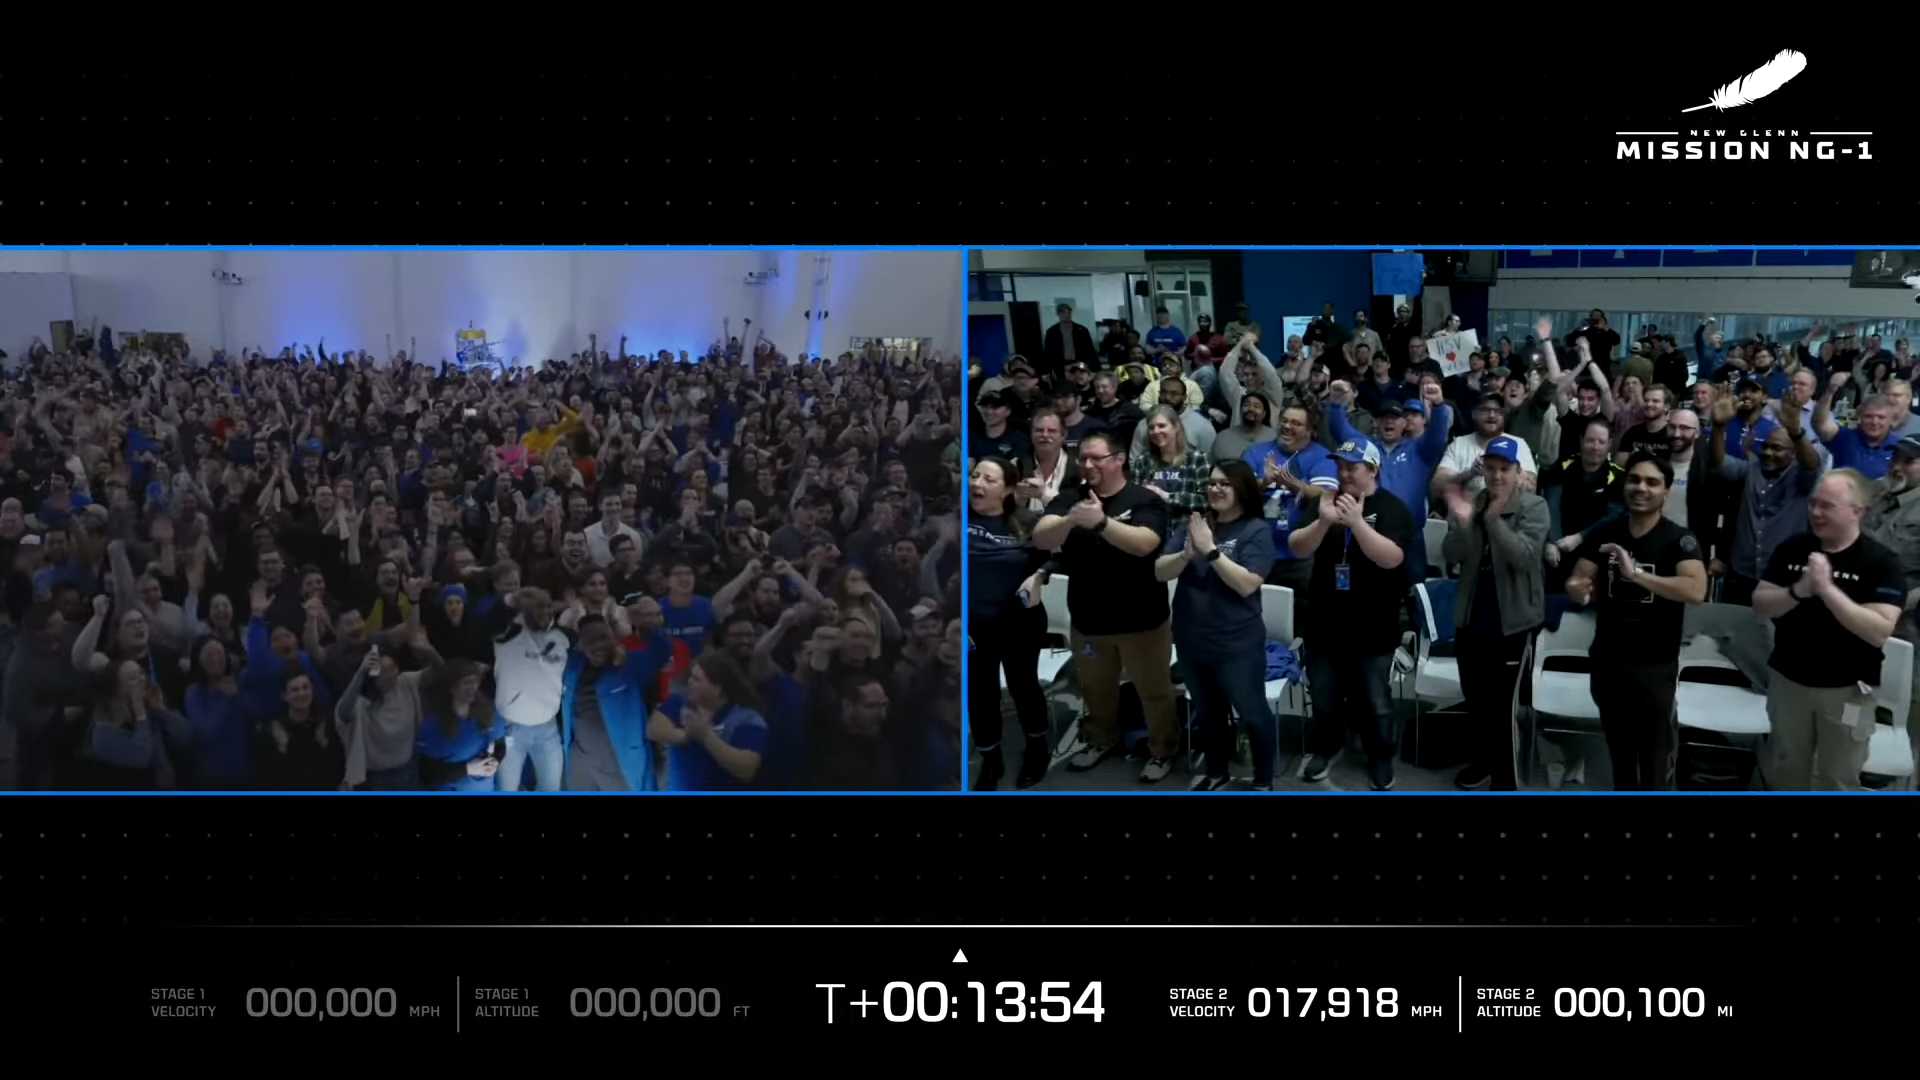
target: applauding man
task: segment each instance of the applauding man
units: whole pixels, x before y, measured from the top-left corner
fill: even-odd
[[[1290,533],[1288,543],[1297,559],[1312,559],[1311,602],[1317,619],[1305,629],[1306,666],[1313,704],[1306,737],[1308,756],[1302,778],[1313,783],[1325,779],[1350,730],[1358,732],[1367,755],[1370,783],[1375,791],[1393,788],[1394,715],[1390,681],[1394,652],[1399,643],[1399,611],[1408,587],[1404,559],[1416,540],[1415,520],[1401,499],[1379,488],[1380,454],[1374,443],[1357,436],[1335,449],[1340,493],[1319,498],[1314,523]]]
[[[1598,622],[1592,649],[1591,693],[1599,711],[1612,763],[1616,791],[1672,790],[1677,760],[1677,720],[1674,707],[1685,605],[1705,602],[1708,578],[1702,549],[1692,533],[1663,516],[1673,477],[1672,465],[1652,452],[1638,451],[1627,462],[1624,487],[1627,516],[1605,521],[1590,530],[1567,582],[1568,597],[1595,610]]]

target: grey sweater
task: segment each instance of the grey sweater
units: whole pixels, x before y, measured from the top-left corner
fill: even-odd
[[[1475,516],[1466,527],[1452,521],[1443,542],[1443,556],[1448,563],[1461,565],[1461,573],[1455,601],[1455,626],[1462,629],[1471,625],[1483,554],[1490,546],[1502,632],[1511,636],[1541,627],[1545,616],[1544,548],[1551,520],[1545,499],[1533,493],[1517,492],[1497,518],[1486,518],[1487,495],[1483,490],[1475,499]]]

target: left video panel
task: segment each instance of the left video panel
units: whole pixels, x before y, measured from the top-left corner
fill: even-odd
[[[280,250],[0,250],[0,547],[6,578],[0,791],[528,792],[937,791],[960,788],[960,377],[965,265],[960,251]]]

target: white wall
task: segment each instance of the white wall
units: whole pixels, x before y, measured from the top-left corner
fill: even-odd
[[[1057,272],[1137,272],[1146,269],[1146,256],[1141,250],[1089,250],[1066,248],[1041,250],[981,250],[974,253],[978,269],[988,272],[1052,271]]]
[[[789,355],[807,350],[816,254],[830,255],[829,320],[820,330],[827,350],[839,352],[853,336],[927,337],[947,350],[961,348],[965,261],[960,252],[496,251],[165,251],[0,249],[0,272],[69,273],[73,282],[72,311],[56,316],[109,325],[122,334],[146,331],[183,333],[202,357],[217,347],[266,349],[326,340],[329,351],[365,349],[378,355],[416,343],[423,359],[451,354],[454,334],[471,323],[505,346],[505,353],[531,361],[581,351],[592,332],[609,351],[625,333],[634,352],[685,349],[697,355],[724,332],[741,333],[747,318]],[[745,285],[747,274],[772,269],[779,275],[765,285]],[[244,283],[225,285],[215,276],[224,270]]]
[[[1488,291],[1491,310],[1582,311],[1598,307],[1612,313],[1651,311],[1695,313],[1723,317],[1730,314],[1793,315],[1871,319],[1911,319],[1920,314],[1913,292],[1903,289],[1857,289],[1848,287],[1849,268],[1777,268],[1756,267],[1701,271],[1680,269],[1501,271],[1498,283]]]
[[[70,276],[62,272],[0,272],[0,349],[9,355],[8,364],[17,364],[26,354],[29,346],[35,338],[52,345],[50,322],[73,319],[73,288]]]

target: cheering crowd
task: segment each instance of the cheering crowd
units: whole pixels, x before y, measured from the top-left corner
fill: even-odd
[[[701,358],[588,347],[568,358],[492,371],[299,345],[278,353],[188,355],[172,343],[120,342],[107,330],[8,361],[0,408],[0,555],[5,567],[3,713],[14,787],[27,790],[544,791],[941,790],[961,782],[958,360],[883,349],[790,361],[765,339],[716,341]]]
[[[1243,735],[1255,790],[1271,790],[1282,762],[1269,683],[1277,675],[1304,682],[1309,706],[1298,778],[1317,785],[1355,742],[1374,791],[1395,787],[1396,690],[1420,655],[1452,658],[1470,742],[1453,782],[1463,789],[1515,790],[1531,649],[1572,617],[1592,621],[1583,684],[1618,791],[1673,789],[1683,717],[1675,707],[1683,650],[1705,648],[1737,670],[1768,722],[1760,781],[1776,789],[1862,790],[1872,745],[1910,710],[1874,708],[1888,638],[1914,642],[1920,585],[1920,432],[1909,343],[1813,324],[1798,342],[1728,341],[1715,318],[1702,317],[1686,342],[1651,325],[1627,342],[1599,309],[1560,333],[1544,318],[1520,344],[1504,337],[1448,371],[1405,304],[1378,330],[1363,310],[1344,323],[1332,305],[1272,357],[1246,304],[1225,326],[1175,327],[1164,308],[1145,334],[1117,322],[1090,331],[1062,304],[1038,360],[1015,356],[993,378],[971,371],[969,633],[977,644],[967,686],[982,789],[998,788],[1017,755],[1016,786],[1041,784],[1054,761],[1084,772],[1133,744],[1145,784],[1169,777],[1184,743],[1205,762],[1191,789],[1222,790]],[[1050,634],[1041,596],[1052,574],[1065,574],[1072,671],[1084,708],[1073,739],[1056,754],[1038,662]],[[1544,738],[1526,752],[1550,759],[1553,785],[1586,781],[1579,747]],[[1291,589],[1295,642],[1268,642],[1262,586]],[[1900,741],[1890,775],[1910,777],[1917,748]],[[1003,695],[1026,745],[1002,746]],[[1417,582],[1433,611],[1424,617],[1410,592]]]

